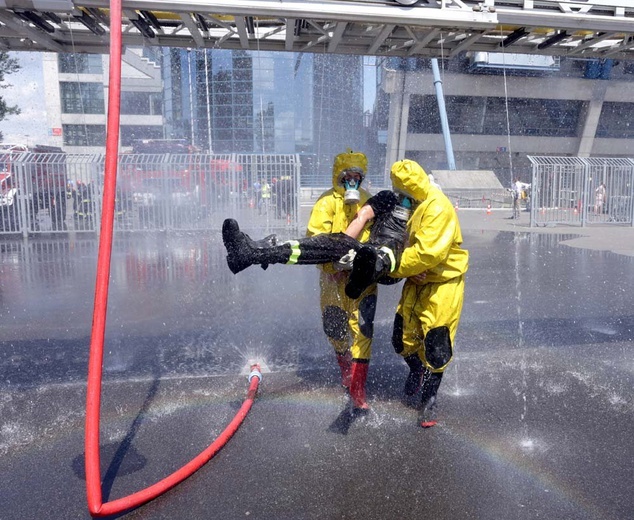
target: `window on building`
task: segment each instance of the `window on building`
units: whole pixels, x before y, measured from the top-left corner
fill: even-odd
[[[121,94],[121,104],[120,113],[127,115],[162,115],[162,101],[160,93],[123,91]]]
[[[604,102],[598,124],[596,137],[605,138],[616,138],[629,139],[634,138],[634,103],[608,102]]]
[[[483,135],[506,135],[508,131],[512,135],[560,137],[573,137],[577,135],[583,105],[583,101],[567,100],[511,98],[493,97],[448,96],[445,98],[450,132],[458,134]],[[410,101],[410,114],[408,124],[408,131],[414,133],[442,133],[442,128],[436,98],[430,95],[426,96],[413,95]]]
[[[105,125],[70,125],[63,125],[63,139],[64,145],[71,146],[105,146],[106,132]]]
[[[102,58],[101,55],[69,53],[60,53],[58,56],[58,66],[59,72],[64,73],[97,74],[103,74]]]
[[[436,99],[434,96],[411,95],[410,100],[410,110],[408,124],[408,132],[413,133],[420,133],[433,134],[442,133],[441,124]]]
[[[131,146],[133,140],[140,139],[163,139],[163,126],[135,125],[121,125],[121,131],[120,133],[122,146]]]
[[[74,82],[60,82],[61,109],[62,113],[83,114],[105,114],[104,93],[104,89],[102,83]]]
[[[574,100],[538,99],[512,98],[508,99],[508,107],[505,98],[486,98],[486,111],[484,115],[483,133],[494,135],[505,135],[508,129],[511,135],[542,136],[551,137],[573,137],[577,135],[583,106],[583,102]]]

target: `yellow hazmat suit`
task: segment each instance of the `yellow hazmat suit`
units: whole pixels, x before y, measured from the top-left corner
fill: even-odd
[[[366,289],[356,301],[345,296],[345,287],[348,277],[348,272],[338,272],[331,263],[319,267],[322,271],[320,275],[320,299],[323,329],[337,354],[342,371],[342,383],[348,387],[350,383],[350,355],[354,361],[367,364],[370,358],[377,289],[375,284]],[[358,203],[348,205],[344,201],[345,188],[342,181],[345,170],[352,168],[358,168],[367,173],[367,157],[363,154],[349,151],[336,156],[333,166],[332,175],[333,187],[322,194],[313,207],[307,228],[307,237],[325,233],[343,233],[354,218],[357,212],[370,197],[370,193],[360,187],[360,199]],[[358,239],[363,242],[368,240],[370,232],[367,225]],[[344,356],[348,356],[347,362]]]
[[[468,268],[468,252],[461,247],[462,235],[457,215],[449,199],[439,190],[431,185],[423,168],[414,161],[404,160],[395,163],[391,169],[391,179],[395,190],[409,195],[415,199],[416,206],[408,222],[408,244],[401,256],[399,266],[391,276],[406,279],[395,317],[393,336],[393,344],[395,351],[404,357],[411,369],[410,377],[418,376],[416,367],[420,367],[419,383],[423,384],[423,413],[427,405],[433,405],[442,374],[453,355],[453,346],[462,310],[464,293],[464,275]],[[409,277],[425,273],[425,280],[419,282]],[[427,417],[421,424],[428,427],[436,423]],[[406,395],[412,395],[417,389],[411,388],[408,392],[406,383]]]
[[[420,344],[427,332],[436,327],[445,326],[449,328],[451,343],[453,344],[461,313],[464,291],[464,275],[468,268],[468,252],[461,248],[462,236],[457,214],[447,197],[431,185],[423,168],[414,161],[404,160],[393,164],[391,171],[391,179],[395,190],[410,194],[418,204],[408,222],[408,245],[402,253],[398,268],[392,273],[393,277],[406,278],[397,312],[403,319],[402,349],[398,352],[404,356],[417,352],[426,367],[435,372],[443,371],[449,361],[439,364],[427,359],[424,345]],[[425,272],[426,279],[420,285],[408,277]]]

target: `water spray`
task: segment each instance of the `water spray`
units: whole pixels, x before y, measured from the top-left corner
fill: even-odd
[[[260,380],[262,380],[262,374],[267,373],[272,373],[266,362],[263,358],[249,358],[243,367],[240,372],[241,375],[247,375],[250,383],[252,377],[259,377]]]

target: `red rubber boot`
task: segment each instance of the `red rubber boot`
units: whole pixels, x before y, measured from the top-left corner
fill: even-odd
[[[366,401],[365,383],[366,383],[369,365],[369,361],[352,361],[352,376],[349,390],[353,405],[354,408],[358,410],[369,410],[369,406]]]
[[[349,351],[344,354],[336,354],[338,363],[341,370],[341,382],[342,386],[349,389],[350,387],[352,375],[352,368],[351,355]]]

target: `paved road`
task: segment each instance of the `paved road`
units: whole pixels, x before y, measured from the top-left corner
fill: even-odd
[[[456,344],[456,358],[446,374],[440,393],[440,426],[426,431],[417,426],[417,411],[400,404],[400,390],[407,369],[390,347],[391,322],[400,286],[381,288],[368,390],[373,411],[365,418],[350,417],[346,397],[337,384],[337,365],[320,328],[315,268],[272,266],[266,271],[253,267],[235,277],[226,269],[218,235],[136,236],[119,238],[114,245],[104,372],[101,439],[104,498],[118,498],[165,477],[205,448],[227,424],[246,393],[247,383],[241,372],[250,358],[262,359],[267,369],[258,399],[246,421],[224,450],[186,482],[124,518],[155,519],[383,519],[387,518],[484,519],[630,519],[634,501],[631,491],[634,419],[634,295],[633,229],[529,229],[526,223],[506,220],[504,214],[460,210],[466,247],[472,252],[464,312]],[[83,441],[85,385],[97,246],[95,240],[72,237],[0,242],[0,519],[87,519],[83,470]]]
[[[591,225],[583,227],[568,225],[558,225],[550,227],[530,227],[529,212],[522,211],[518,220],[509,218],[510,209],[492,210],[489,215],[484,209],[460,209],[459,212],[462,229],[466,231],[471,230],[484,230],[507,231],[517,233],[553,234],[558,235],[570,234],[575,236],[561,242],[568,246],[601,251],[610,251],[629,256],[634,256],[634,227],[618,224]]]

